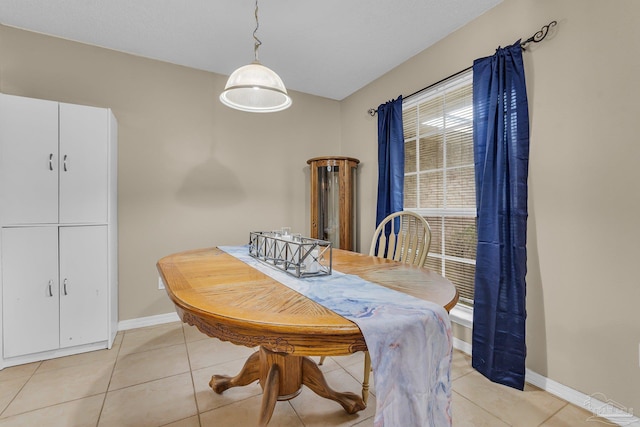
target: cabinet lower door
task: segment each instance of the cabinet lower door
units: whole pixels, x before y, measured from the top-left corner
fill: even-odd
[[[58,227],[39,227],[2,228],[2,283],[3,325],[3,357],[7,358],[56,349],[59,345],[58,259]]]
[[[62,348],[108,340],[108,303],[107,226],[78,226],[76,227],[60,227],[60,347]]]

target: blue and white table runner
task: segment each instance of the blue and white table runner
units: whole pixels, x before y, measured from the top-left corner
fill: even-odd
[[[255,268],[264,274],[357,324],[362,332],[371,357],[376,393],[376,411],[374,427],[434,427],[451,426],[451,385],[450,374],[452,355],[452,333],[448,314],[444,308],[434,303],[383,287],[354,275],[343,274],[333,269],[333,275],[314,278],[299,279],[263,264],[248,254],[248,246],[224,246],[220,249]]]

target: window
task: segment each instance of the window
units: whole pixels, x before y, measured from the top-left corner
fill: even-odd
[[[473,146],[472,70],[449,79],[402,103],[405,149],[405,160],[404,209],[413,211],[425,217],[431,226],[432,240],[426,263],[427,267],[439,272],[450,280],[458,289],[461,303],[472,305],[473,301],[476,247],[477,242]]]

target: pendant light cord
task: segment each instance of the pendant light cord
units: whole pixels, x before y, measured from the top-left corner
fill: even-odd
[[[258,0],[256,0],[255,5],[255,15],[256,25],[255,29],[253,33],[253,37],[255,41],[254,50],[254,56],[255,62],[259,62],[258,53],[258,49],[259,47],[262,43],[256,34],[258,30],[259,26],[258,15]]]

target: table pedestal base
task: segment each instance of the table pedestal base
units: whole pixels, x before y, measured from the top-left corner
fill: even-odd
[[[322,373],[315,362],[308,357],[291,355],[273,352],[262,347],[248,358],[240,372],[235,376],[213,375],[209,385],[218,394],[232,387],[248,385],[259,379],[263,392],[263,396],[259,421],[259,426],[266,426],[272,415],[277,400],[288,400],[297,396],[300,392],[303,384],[322,397],[336,401],[344,408],[347,413],[352,414],[364,409],[366,405],[361,397],[354,393],[346,392],[337,392],[328,385]]]

